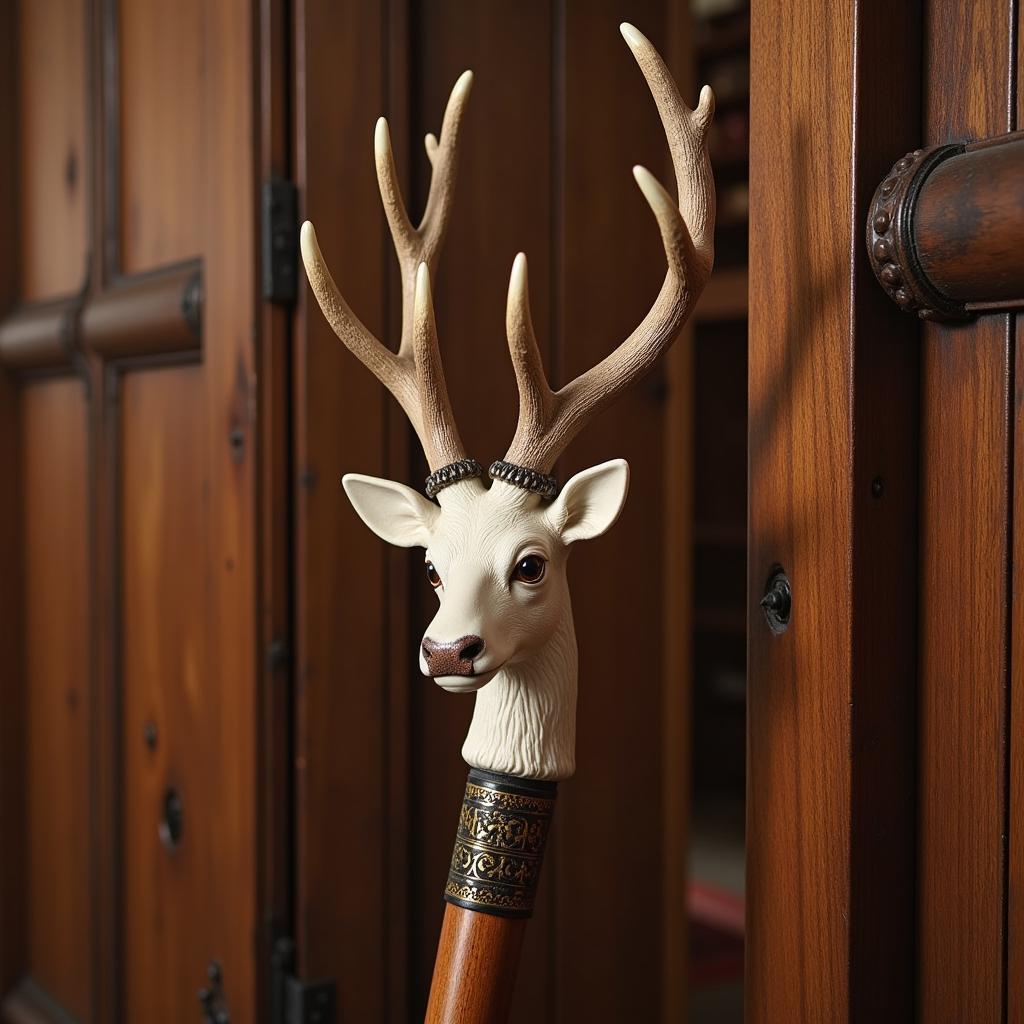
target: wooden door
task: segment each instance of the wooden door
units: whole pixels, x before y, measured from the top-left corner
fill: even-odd
[[[1021,7],[1011,0],[958,4],[928,0],[909,5],[754,4],[752,29],[748,893],[748,1020],[996,1021],[1024,1019],[1021,960],[1021,774],[1020,525],[1013,516],[1021,501],[1021,330],[1013,313],[992,313],[955,326],[923,322],[898,310],[872,275],[863,238],[873,192],[900,156],[935,143],[988,138],[1019,127]],[[786,570],[794,595],[789,628],[776,636],[757,605],[775,568]]]
[[[270,893],[260,867],[272,861],[259,837],[270,803],[262,799],[259,653],[261,556],[269,547],[257,532],[257,423],[267,389],[257,388],[256,193],[254,50],[260,36],[251,3],[120,3],[115,0],[50,0],[4,6],[0,31],[3,232],[0,241],[2,452],[3,755],[0,933],[4,1019],[182,1021],[200,1018],[196,994],[214,960],[221,965],[223,999],[235,1021],[257,1019],[257,945]]]

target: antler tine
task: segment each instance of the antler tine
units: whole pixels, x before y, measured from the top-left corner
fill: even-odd
[[[638,327],[607,357],[557,392],[552,392],[543,371],[529,313],[524,259],[518,256],[510,284],[507,323],[509,345],[520,393],[520,414],[516,432],[505,460],[547,473],[568,444],[589,420],[616,399],[623,390],[650,370],[675,337],[703,289],[712,268],[715,195],[707,149],[707,133],[714,111],[714,95],[705,85],[696,110],[691,111],[682,100],[666,66],[650,42],[630,24],[619,26],[643,73],[657,105],[667,137],[677,181],[678,206],[648,170],[635,166],[634,176],[657,221],[666,253],[667,273],[656,300]]]
[[[446,389],[430,297],[430,277],[450,219],[457,162],[459,128],[474,76],[466,70],[455,83],[446,108],[440,140],[428,135],[427,154],[433,167],[425,214],[418,228],[411,223],[401,196],[386,119],[380,117],[375,128],[375,161],[381,197],[401,269],[403,292],[401,338],[397,354],[381,343],[354,314],[339,291],[322,256],[312,224],[307,222],[301,227],[300,246],[309,281],[324,314],[338,337],[393,394],[413,425],[432,470],[465,457]]]
[[[418,228],[413,227],[401,195],[386,119],[378,119],[375,134],[375,157],[379,188],[401,269],[403,282],[403,325],[399,355],[409,355],[412,344],[412,317],[417,273],[420,262],[426,262],[432,274],[450,219],[457,166],[458,142],[463,114],[473,83],[473,73],[467,69],[457,80],[450,95],[443,119],[440,140],[429,134],[424,143],[432,168],[431,181],[423,217]]]
[[[425,434],[439,453],[437,465],[431,464],[432,469],[461,458],[464,450],[450,403],[439,348],[431,294],[429,269],[426,262],[421,262],[417,269],[414,294],[413,339],[417,389]]]

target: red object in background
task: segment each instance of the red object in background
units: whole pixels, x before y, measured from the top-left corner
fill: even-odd
[[[743,897],[709,883],[694,881],[688,886],[688,909],[690,921],[690,979],[693,986],[698,988],[741,979],[743,974],[745,904]]]

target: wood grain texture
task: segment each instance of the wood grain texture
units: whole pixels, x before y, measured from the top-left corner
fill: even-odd
[[[1009,772],[1007,954],[1006,966],[1007,986],[1007,1024],[1024,1024],[1024,529],[1024,367],[1024,316],[1017,314],[1014,325],[1014,345],[1013,446],[1014,460],[1012,484],[1013,572],[1011,583],[1011,648],[1012,652],[1010,726],[1007,752]],[[1024,78],[1019,73],[1024,55],[1024,7],[1017,5],[1017,87],[1014,127],[1019,130],[1024,123]]]
[[[340,486],[340,475],[351,470],[387,476],[386,425],[392,398],[350,355],[324,320],[311,293],[304,289],[297,317],[293,369],[294,556],[295,562],[295,934],[302,977],[334,976],[346,998],[346,1013],[359,1020],[399,1021],[390,1007],[391,971],[404,972],[402,961],[392,964],[385,955],[390,929],[381,908],[389,905],[390,879],[382,869],[389,856],[390,804],[380,793],[389,784],[389,632],[393,623],[387,589],[389,556],[353,512]],[[314,217],[325,256],[349,304],[370,330],[380,334],[390,307],[400,305],[400,293],[387,288],[394,257],[381,208],[373,160],[373,124],[386,109],[382,64],[385,41],[382,11],[372,5],[305,0],[295,4],[295,170],[305,217]],[[393,784],[403,790],[408,782],[399,777]],[[407,148],[406,140],[394,140],[399,151]],[[412,870],[400,861],[397,872]]]
[[[1010,716],[1007,742],[1009,801],[1007,853],[1008,858],[1007,955],[1006,963],[1008,1024],[1022,1024],[1024,1020],[1024,531],[1021,527],[1024,522],[1024,317],[1017,315],[1013,338],[1014,350],[1013,421],[1012,533],[1011,634]]]
[[[1007,710],[1010,410],[1010,344],[1007,317],[990,316],[958,329],[926,324],[922,337],[922,465],[920,747],[919,1011],[922,1020],[996,1022],[1004,1014],[1005,786],[1005,726]],[[925,96],[923,145],[959,138],[979,138],[1009,130],[1010,5],[1006,2],[965,4],[928,0],[925,22]]]
[[[508,1018],[523,939],[528,922],[478,913],[446,903],[434,973],[425,1016],[426,1024],[505,1024]]]
[[[204,196],[209,175],[215,168],[203,134],[211,112],[205,105],[208,86],[225,60],[204,45],[210,38],[209,13],[201,0],[186,0],[170,5],[154,0],[118,0],[119,41],[120,169],[121,271],[135,273],[199,255],[204,246]]]
[[[20,222],[20,297],[26,300],[37,300],[78,291],[85,281],[88,249],[87,238],[90,152],[86,144],[86,3],[82,0],[46,0],[40,3],[18,3],[18,93]]]
[[[257,642],[260,658],[257,664],[259,701],[258,748],[256,795],[259,836],[259,904],[261,916],[257,948],[259,1024],[275,1024],[267,998],[270,980],[266,974],[276,940],[290,930],[292,847],[292,688],[290,648],[291,634],[291,509],[293,496],[290,453],[291,309],[264,301],[259,312],[256,353],[258,382],[257,502],[259,549]],[[259,83],[259,173],[263,180],[290,177],[288,125],[290,37],[287,6],[284,0],[260,0],[258,7]]]
[[[0,833],[7,839],[0,847],[0,995],[9,991],[24,970],[27,920],[24,882],[26,842],[26,793],[22,781],[25,770],[25,697],[22,681],[22,583],[21,502],[15,487],[6,486],[0,494],[0,661],[8,668],[0,677],[0,705],[5,709],[0,719]],[[5,316],[17,298],[19,253],[13,231],[17,221],[17,114],[13,103],[0,103],[0,221],[12,226],[5,244],[0,244],[0,316]],[[13,378],[6,372],[0,374],[0,479],[16,480],[21,462],[18,396]],[[12,4],[0,6],[0,96],[14,96],[17,75],[16,52],[17,11]]]
[[[223,887],[210,885],[223,872],[222,814],[230,797],[218,782],[215,739],[221,725],[209,655],[216,641],[209,631],[209,477],[203,454],[205,419],[199,368],[184,368],[126,375],[122,383],[121,517],[122,748],[124,1012],[129,1019],[175,1020],[195,1013],[195,988],[203,983],[208,959],[220,957],[228,910]],[[171,853],[162,848],[157,834],[168,789],[179,792],[185,812],[180,847]],[[154,750],[144,740],[147,722],[158,732]]]
[[[21,780],[28,780],[26,875],[22,878],[29,910],[24,966],[38,985],[76,1018],[86,1019],[91,1012],[92,984],[89,952],[93,921],[90,891],[90,712],[91,708],[88,447],[88,413],[82,381],[67,378],[28,385],[21,394],[21,506],[24,596],[25,769]]]
[[[915,10],[787,4],[756,4],[752,12],[749,416],[748,711],[746,1018],[749,1022],[913,1019],[913,715],[916,474],[914,323],[887,309],[862,252],[863,223],[872,191],[897,151],[911,148],[918,127]],[[780,637],[771,634],[758,603],[774,565],[787,570],[794,593],[791,625]],[[879,62],[898,70],[899,86],[872,73]],[[883,480],[882,497],[872,497],[874,480]]]

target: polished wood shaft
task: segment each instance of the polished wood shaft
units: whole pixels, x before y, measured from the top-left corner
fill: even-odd
[[[448,903],[445,912],[425,1019],[426,1024],[503,1024],[507,1019],[516,977],[523,938],[528,919],[502,917],[473,911]]]

